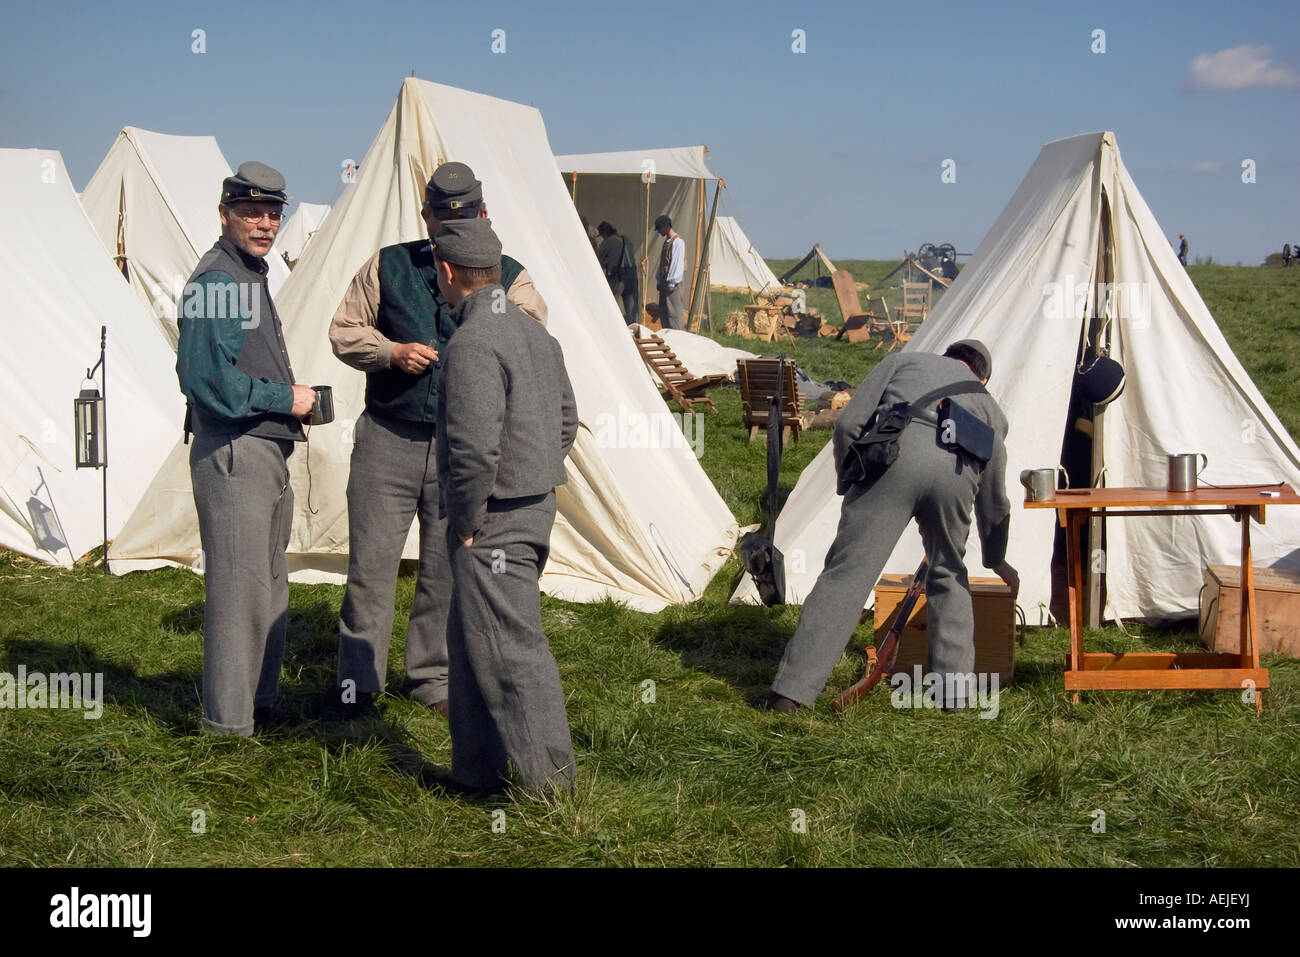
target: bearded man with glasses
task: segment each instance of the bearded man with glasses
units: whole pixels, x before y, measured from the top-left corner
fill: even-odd
[[[294,511],[287,462],[296,442],[305,441],[302,420],[312,409],[316,393],[307,386],[295,384],[281,325],[266,284],[266,257],[279,229],[287,196],[283,175],[265,164],[249,161],[223,181],[218,211],[222,235],[196,266],[179,302],[177,374],[187,400],[186,441],[195,436],[190,455],[191,477],[200,530],[205,588],[203,690],[203,727],[206,732],[242,735],[281,719],[276,700],[284,648],[288,601],[286,552]]]

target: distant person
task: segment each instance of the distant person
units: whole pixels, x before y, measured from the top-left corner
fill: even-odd
[[[656,281],[659,294],[659,316],[663,329],[685,329],[684,312],[684,302],[685,294],[682,289],[685,264],[685,242],[672,227],[672,220],[666,215],[659,215],[654,224],[656,230],[664,239]]]
[[[1187,265],[1188,243],[1185,235],[1180,234],[1180,242],[1178,256],[1180,263],[1186,267]]]
[[[1283,263],[1284,267],[1289,266],[1292,258],[1292,246],[1288,243],[1284,243],[1282,251]]]
[[[618,232],[608,221],[603,221],[596,227],[601,240],[597,250],[597,255],[614,297],[618,301],[626,323],[630,325],[639,321],[639,285],[632,243]]]

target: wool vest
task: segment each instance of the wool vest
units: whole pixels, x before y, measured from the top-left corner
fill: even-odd
[[[436,271],[428,240],[420,240],[386,247],[380,250],[378,270],[380,297],[376,320],[377,329],[394,343],[422,342],[437,350],[441,356],[417,376],[392,368],[368,373],[365,399],[367,410],[382,417],[414,422],[434,423],[437,417],[437,389],[444,347],[458,328],[457,321],[438,288]],[[501,261],[503,287],[508,288],[523,270],[522,264],[504,255]]]
[[[215,295],[212,300],[223,308],[238,308],[252,320],[250,296],[257,295],[259,302],[256,322],[248,322],[235,366],[239,371],[252,378],[293,384],[294,380],[281,323],[266,285],[266,265],[263,259],[245,254],[223,237],[200,259],[189,282],[195,283],[206,273],[210,277],[202,285],[226,281],[223,272],[237,285],[231,296]],[[251,435],[278,440],[305,441],[302,421],[288,414],[269,412],[257,418],[235,422],[209,415],[195,404],[189,407],[189,430],[196,435]],[[180,316],[177,325],[189,321],[201,321]]]

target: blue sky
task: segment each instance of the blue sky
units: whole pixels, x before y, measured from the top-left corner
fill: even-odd
[[[726,201],[761,252],[770,257],[800,255],[818,241],[832,258],[891,258],[926,241],[973,251],[1046,141],[1103,127],[1114,131],[1127,166],[1169,239],[1186,232],[1194,255],[1255,265],[1285,241],[1300,242],[1300,5],[1136,2],[1092,4],[980,3],[604,3],[317,3],[176,1],[168,3],[5,3],[0,50],[0,146],[58,148],[80,190],[125,124],[169,133],[214,134],[231,164],[256,157],[283,170],[296,199],[325,203],[335,190],[341,159],[361,159],[392,105],[402,78],[408,74],[534,105],[542,111],[554,153],[589,152],[705,143],[729,188]],[[940,182],[945,159],[956,161],[956,183]],[[506,53],[490,51],[494,29],[505,30]],[[1240,181],[1244,159],[1255,160],[1256,183]],[[195,29],[205,30],[206,53],[191,52]],[[792,52],[794,30],[805,31],[806,53]],[[1105,53],[1092,53],[1097,29],[1105,30]]]

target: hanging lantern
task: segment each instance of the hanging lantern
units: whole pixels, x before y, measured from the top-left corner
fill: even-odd
[[[81,389],[78,399],[74,399],[74,411],[76,446],[76,468],[103,468],[107,467],[105,411],[105,401],[97,388]]]

